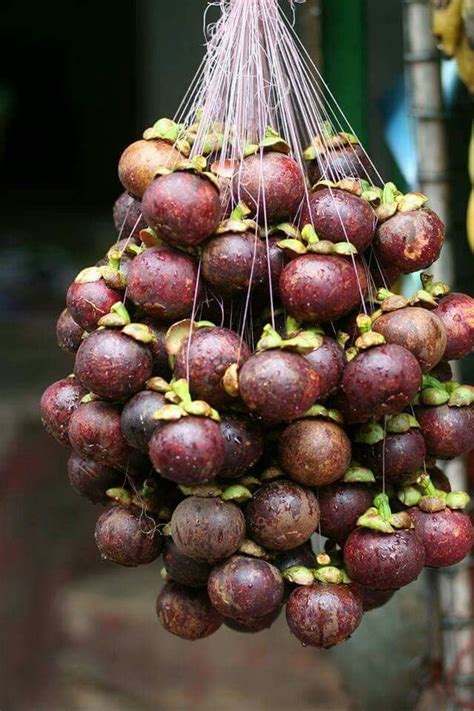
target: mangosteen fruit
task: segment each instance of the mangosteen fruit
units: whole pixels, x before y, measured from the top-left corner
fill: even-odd
[[[73,489],[93,503],[98,503],[103,504],[110,503],[110,499],[106,493],[108,489],[122,486],[124,479],[124,474],[109,466],[101,464],[93,460],[78,454],[76,452],[72,452],[68,460],[67,466],[69,482]]]
[[[165,241],[172,246],[183,247],[192,247],[200,244],[216,230],[220,222],[222,213],[221,203],[218,188],[207,177],[183,170],[158,177],[149,185],[143,196],[142,207],[144,217],[148,225]]]
[[[355,458],[362,464],[373,471],[376,476],[380,478],[385,475],[388,480],[399,481],[423,466],[426,454],[426,448],[424,438],[419,429],[411,428],[407,432],[401,433],[386,434],[384,439],[374,444],[358,444],[355,453]]]
[[[245,518],[239,507],[232,503],[223,501],[219,498],[187,497],[174,510],[171,521],[171,534],[174,542],[182,553],[196,560],[212,563],[229,557],[239,549],[244,539],[245,533]]]
[[[426,557],[424,565],[437,568],[455,565],[465,558],[471,550],[474,541],[473,536],[473,527],[469,516],[464,512],[447,508],[434,512],[426,512],[415,506],[407,510],[414,524],[416,533],[424,546]]]
[[[146,190],[161,168],[173,169],[179,161],[183,160],[183,155],[172,145],[162,140],[138,140],[127,147],[121,156],[118,168],[119,179],[126,191],[136,199],[141,200]]]
[[[149,456],[154,467],[161,476],[176,483],[186,485],[193,485],[213,479],[218,473],[224,461],[225,455],[225,443],[219,424],[215,421],[207,417],[187,416],[174,421],[161,422],[152,435],[149,442]]]
[[[395,594],[396,590],[376,590],[360,586],[358,589],[362,598],[363,610],[366,612],[384,606]]]
[[[382,288],[391,289],[394,284],[399,280],[401,273],[397,267],[393,265],[382,265],[376,259],[372,259],[373,254],[371,254],[368,259],[370,269],[371,281],[377,289]]]
[[[265,244],[254,232],[230,232],[222,235],[218,235],[207,241],[203,248],[202,257],[202,270],[204,278],[219,294],[225,297],[234,297],[247,292],[251,283],[253,288],[261,287],[268,279],[268,265]]]
[[[280,571],[275,566],[264,560],[239,555],[235,555],[228,560],[223,561],[212,569],[208,581],[208,594],[214,608],[225,617],[238,620],[262,617],[273,613],[280,608],[283,599],[284,585]]]
[[[392,533],[384,533],[366,528],[358,527],[350,534],[345,543],[343,551],[344,561],[344,566],[351,579],[363,586],[378,590],[398,589],[416,580],[424,567],[425,561],[425,552],[423,544],[417,535],[414,529],[407,529],[397,530]]]
[[[156,608],[158,617],[165,630],[183,639],[191,641],[204,638],[211,635],[218,630],[222,623],[222,618],[212,606],[207,593],[205,589],[192,588],[173,582],[167,582],[157,598]]]
[[[120,331],[109,329],[102,329],[90,334],[80,347],[77,353],[75,367],[75,373],[80,382],[92,392],[102,398],[109,400],[122,400],[136,393],[144,387],[146,381],[151,377],[153,362],[152,355],[149,347]]]
[[[279,460],[281,465],[291,478],[308,486],[323,486],[331,483],[340,478],[349,466],[351,459],[351,446],[350,441],[343,428],[338,424],[328,420],[308,418],[289,424],[280,435],[279,444]]]
[[[187,317],[191,314],[193,303],[199,296],[198,275],[197,264],[193,257],[185,253],[160,247],[153,247],[147,249],[132,260],[128,275],[128,297],[148,315],[168,321]]]
[[[397,212],[391,217],[380,224],[376,232],[374,243],[375,252],[383,264],[396,267],[403,273],[411,273],[428,267],[438,259],[444,240],[445,227],[439,217],[430,209],[422,207],[408,212]]]
[[[328,397],[334,394],[340,385],[347,360],[344,350],[336,340],[324,335],[322,345],[318,348],[305,355],[305,358],[316,371],[320,379],[320,391],[319,400],[323,401]]]
[[[103,279],[99,278],[89,281],[87,276],[83,277],[81,273],[68,289],[66,298],[67,308],[72,317],[81,328],[87,331],[93,331],[98,325],[99,320],[104,316],[109,313],[113,305],[121,301],[122,297],[120,293],[114,289],[109,288]]]
[[[142,210],[141,203],[130,195],[125,191],[116,200],[113,207],[113,218],[115,227],[120,236],[128,241],[130,238],[134,239],[138,239],[140,231],[148,227],[142,215]]]
[[[163,550],[162,556],[167,575],[174,581],[182,585],[190,587],[206,587],[211,567],[206,561],[199,561],[183,554],[176,545],[171,538],[167,538]]]
[[[291,567],[300,567],[313,568],[315,565],[315,556],[311,547],[310,541],[294,548],[277,552],[274,556],[272,561],[279,569],[282,572]]]
[[[259,415],[269,421],[275,422],[295,419],[302,416],[318,398],[320,390],[318,374],[302,356],[298,354],[276,349],[261,352],[254,355],[243,364],[239,374],[239,393],[249,410]]]
[[[175,360],[174,372],[175,378],[189,378],[189,386],[191,395],[198,399],[204,400],[212,406],[218,408],[231,403],[233,399],[225,391],[222,383],[222,379],[228,367],[234,363],[243,364],[251,355],[250,349],[237,333],[227,328],[200,328],[192,334],[189,344],[189,338],[185,338]]]
[[[474,349],[474,300],[471,296],[460,293],[450,293],[440,299],[437,308],[433,311],[439,318],[443,324],[447,334],[447,343],[444,358],[449,361],[463,358],[471,353]]]
[[[224,618],[224,625],[235,632],[250,633],[250,634],[260,632],[271,627],[278,618],[281,612],[281,606],[269,614],[259,617],[252,618],[246,617],[240,620],[229,618]]]
[[[364,483],[351,483],[337,482],[328,486],[324,486],[319,489],[318,496],[320,511],[320,526],[321,534],[342,546],[351,532],[355,529],[358,519],[372,504],[374,496],[374,491],[373,487]]]
[[[160,554],[164,543],[163,538],[157,529],[155,521],[148,515],[143,515],[141,511],[134,507],[126,508],[119,505],[111,505],[99,518],[96,525],[95,536],[96,544],[103,557],[117,564],[128,567],[132,567],[152,563]]]
[[[328,648],[344,642],[350,637],[360,624],[363,614],[362,601],[352,585],[344,584],[323,584],[317,583],[313,585],[297,587],[292,593],[287,603],[286,614],[288,625],[291,631],[302,644],[322,648]]]
[[[235,479],[241,477],[252,469],[260,459],[263,453],[264,443],[262,427],[248,416],[237,414],[222,414],[220,421],[220,428],[224,439],[225,451],[224,461],[218,473],[219,479]]]
[[[349,362],[345,369],[342,380],[342,389],[347,402],[347,406],[351,413],[350,422],[365,422],[372,418],[379,419],[385,415],[400,413],[411,401],[420,387],[422,374],[419,363],[411,352],[402,346],[391,343],[370,348],[362,352]]]
[[[303,206],[300,222],[301,226],[312,224],[320,240],[325,240],[335,243],[348,241],[361,253],[369,246],[374,236],[377,219],[374,211],[368,202],[362,198],[345,190],[329,188],[322,188],[313,192]]]
[[[303,174],[297,162],[289,156],[274,150],[246,157],[240,171],[234,175],[232,187],[235,203],[243,202],[251,210],[251,214],[262,224],[269,224],[293,220],[297,214],[305,194],[305,186]]]
[[[427,468],[427,473],[430,477],[433,486],[437,489],[445,492],[450,493],[452,489],[450,481],[448,477],[441,468],[435,466]]]
[[[442,322],[435,312],[419,307],[407,307],[385,313],[375,319],[372,326],[373,330],[383,335],[387,343],[394,343],[404,347],[412,353],[417,359],[423,372],[429,371],[439,363],[445,352],[447,340],[446,331]]]
[[[316,254],[305,254],[290,261],[283,269],[279,284],[281,300],[288,313],[299,321],[323,322],[336,320],[346,315],[360,304],[362,296],[366,288],[366,281],[362,269],[355,269],[351,259],[340,255]]]
[[[348,145],[343,145],[337,148],[332,148],[321,153],[314,159],[308,162],[308,175],[311,185],[313,185],[322,179],[339,180],[349,177],[356,178],[358,177],[371,180],[371,175],[375,178],[373,166],[361,145],[358,143],[351,143]]]
[[[128,459],[131,451],[121,431],[120,419],[121,411],[120,407],[114,404],[102,401],[92,400],[77,407],[72,416],[69,425],[69,436],[72,447],[78,454],[103,464],[122,469],[126,468]]]
[[[63,310],[58,318],[56,325],[56,337],[59,348],[64,351],[72,354],[76,353],[82,341],[82,337],[84,330],[73,318],[67,309]]]
[[[130,446],[148,452],[149,441],[158,423],[153,415],[167,403],[163,394],[149,390],[145,390],[138,393],[126,402],[121,415],[121,426],[124,437]]]
[[[306,542],[317,529],[319,520],[319,508],[317,499],[313,492],[290,481],[280,480],[265,484],[258,489],[248,503],[245,509],[245,515],[248,533],[251,539],[259,544],[267,550],[286,550],[294,548]]]
[[[153,375],[162,377],[166,380],[171,379],[172,375],[170,367],[168,354],[165,347],[165,338],[169,325],[162,323],[151,317],[140,318],[140,323],[146,325],[151,331],[153,338],[149,344],[153,359]]]
[[[415,414],[425,441],[427,454],[438,459],[451,459],[467,453],[474,448],[474,406],[453,407],[445,404],[438,406],[415,407]]]
[[[81,399],[86,393],[80,382],[73,375],[50,384],[43,394],[40,403],[42,423],[49,434],[55,438],[58,443],[66,447],[70,446],[68,431],[69,426],[72,415],[80,403]]]

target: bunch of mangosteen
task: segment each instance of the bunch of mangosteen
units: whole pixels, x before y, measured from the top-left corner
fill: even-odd
[[[390,291],[400,275],[427,269],[440,255],[445,227],[420,193],[401,194],[391,182],[380,189],[365,178],[371,169],[354,137],[322,130],[305,153],[305,175],[286,142],[271,129],[236,165],[223,154],[218,130],[208,139],[205,155],[193,155],[194,131],[163,118],[123,152],[118,174],[125,190],[115,203],[113,213],[118,236],[102,260],[80,272],[67,291],[66,307],[57,321],[58,346],[75,356],[74,373],[48,387],[40,400],[44,425],[59,443],[71,449],[68,470],[71,486],[92,502],[105,507],[97,521],[95,539],[102,557],[125,567],[152,564],[162,555],[164,586],[157,598],[157,615],[166,630],[187,640],[201,639],[223,625],[240,632],[256,632],[271,626],[285,606],[289,629],[303,644],[326,648],[350,638],[366,611],[384,604],[398,589],[417,579],[425,566],[439,567],[455,565],[469,554],[474,537],[465,493],[453,490],[438,463],[466,454],[474,447],[474,387],[454,382],[449,361],[462,359],[474,350],[474,300],[422,274],[420,288],[410,299]]]

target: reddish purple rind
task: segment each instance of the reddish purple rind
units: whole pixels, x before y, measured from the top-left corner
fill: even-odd
[[[427,472],[430,477],[432,482],[436,489],[439,489],[448,493],[452,490],[450,481],[448,477],[441,468],[435,466],[427,469]]]
[[[80,455],[73,451],[68,460],[67,466],[69,482],[71,486],[75,491],[89,500],[93,503],[102,504],[110,503],[110,499],[105,492],[109,489],[122,486],[124,479],[124,474],[111,467],[104,465]]]
[[[183,159],[183,155],[171,145],[161,140],[139,140],[126,147],[119,160],[118,171],[120,181],[127,192],[137,199],[141,199],[147,188],[154,179],[161,167],[172,169],[177,162]]]
[[[426,454],[426,448],[423,434],[417,429],[410,429],[407,433],[387,434],[383,440],[373,445],[362,444],[356,445],[354,457],[358,462],[372,470],[377,477],[383,477],[384,473],[389,480],[399,481],[423,466]]]
[[[246,505],[245,512],[247,527],[247,532],[250,538],[268,550],[278,551],[291,549],[301,545],[308,540],[317,528],[319,520],[319,508],[317,499],[313,492],[290,481],[281,480],[262,485]]]
[[[467,556],[471,550],[473,543],[473,527],[469,516],[463,512],[447,508],[441,511],[430,513],[425,512],[417,507],[412,507],[407,510],[415,526],[415,530],[424,547],[426,556],[425,565],[438,568],[457,564]]]
[[[175,582],[167,582],[158,596],[156,606],[157,615],[162,625],[166,631],[179,637],[191,641],[204,638],[211,635],[218,630],[222,623],[222,618],[212,606],[208,596],[206,590],[186,587]]]
[[[425,561],[425,551],[422,543],[413,529],[405,530],[398,530],[393,533],[382,533],[365,528],[356,528],[346,540],[343,551],[345,569],[351,579],[363,586],[378,590],[398,589],[416,580],[424,567]]]
[[[320,419],[303,419],[288,425],[280,435],[279,444],[279,460],[281,465],[291,478],[303,484],[310,486],[323,486],[331,483],[340,478],[348,467],[351,460],[351,445],[349,439],[341,426],[333,422]]]
[[[301,566],[309,568],[314,568],[315,564],[315,556],[312,550],[310,540],[305,543],[292,549],[277,552],[272,561],[279,569],[282,572],[291,567],[297,566]]]
[[[235,632],[248,633],[257,633],[270,628],[280,615],[282,608],[281,606],[271,613],[260,617],[251,618],[247,617],[245,619],[239,620],[228,618],[224,618],[224,625]]]
[[[298,320],[320,322],[336,320],[346,315],[360,304],[362,295],[366,289],[366,279],[362,268],[355,269],[351,258],[334,255],[305,254],[290,261],[282,271],[279,286],[281,300],[288,313]]]
[[[120,408],[116,405],[102,401],[92,401],[78,406],[71,418],[69,426],[69,436],[72,448],[79,454],[103,464],[123,469],[127,467],[128,458],[132,451],[123,436],[120,424]]]
[[[352,585],[330,585],[314,584],[316,585],[298,587],[292,593],[287,603],[286,614],[288,625],[291,631],[302,644],[322,648],[328,648],[344,642],[350,637],[360,624],[363,614],[362,602],[359,596],[354,590]]]
[[[164,542],[163,538],[157,529],[156,523],[149,515],[143,516],[141,511],[133,509],[127,509],[112,504],[98,519],[95,531],[95,541],[103,557],[117,564],[128,567],[134,567],[151,563],[160,555]]]
[[[433,211],[427,208],[422,208],[409,212],[398,212],[386,221],[380,224],[375,235],[374,244],[376,253],[383,264],[394,266],[404,273],[409,273],[428,268],[439,256],[443,244],[445,229],[441,220]]]
[[[276,350],[270,350],[256,354],[244,363],[239,374],[239,393],[249,410],[263,417],[268,421],[279,422],[295,419],[302,416],[313,403],[318,399],[320,390],[319,377],[313,368],[298,354]]]
[[[222,214],[221,203],[217,187],[205,177],[188,172],[175,172],[155,179],[149,186],[143,196],[142,207],[144,217],[148,225],[164,240],[172,246],[187,247],[199,245],[216,230],[220,222]]]
[[[271,224],[294,219],[299,209],[305,194],[304,178],[300,168],[295,160],[282,153],[269,151],[262,154],[260,153],[246,158],[243,163],[242,168],[234,178],[232,187],[234,199],[236,203],[243,201],[251,210],[251,215],[255,216],[258,210],[258,221],[262,224]]]
[[[361,596],[364,612],[373,610],[383,606],[394,596],[396,590],[375,590],[359,586],[358,590]]]
[[[73,318],[67,309],[64,309],[58,318],[56,325],[56,337],[58,346],[64,351],[72,354],[76,353],[82,342],[82,335],[84,330]]]
[[[208,579],[208,593],[212,604],[217,611],[225,617],[239,620],[260,617],[271,614],[280,608],[283,599],[284,585],[280,571],[273,565],[263,560],[259,559],[236,555],[214,567]]]
[[[318,498],[320,509],[320,526],[322,535],[342,545],[355,527],[358,519],[372,504],[375,493],[373,486],[361,483],[335,483],[328,486],[324,486],[319,489]]]
[[[243,233],[228,233],[216,236],[207,241],[202,251],[202,270],[204,278],[221,295],[225,297],[231,297],[247,292],[251,283],[253,288],[263,287],[268,278],[268,267],[265,244],[253,231]]]
[[[398,344],[387,344],[380,346],[374,347],[362,352],[346,365],[342,381],[342,389],[347,402],[347,407],[351,411],[350,422],[365,422],[372,418],[379,419],[385,415],[400,413],[411,401],[420,387],[422,374],[418,362],[411,352]]]
[[[225,446],[223,437],[218,423],[206,417],[187,416],[176,421],[162,422],[152,435],[149,444],[149,456],[154,467],[161,476],[176,483],[186,485],[192,485],[205,482],[216,477],[224,461],[225,455]]]
[[[149,345],[153,359],[153,375],[159,376],[168,380],[172,377],[168,354],[165,347],[165,339],[169,326],[168,324],[162,323],[151,317],[140,318],[140,323],[145,324],[152,331],[153,339]]]
[[[115,227],[120,236],[124,239],[129,240],[129,238],[137,239],[141,230],[146,228],[147,225],[142,215],[142,210],[141,203],[126,192],[123,192],[116,200],[113,207],[113,218]]]
[[[438,364],[444,356],[447,342],[447,334],[442,322],[435,313],[426,309],[417,307],[408,307],[386,313],[377,318],[373,324],[373,330],[383,335],[387,343],[394,343],[404,347],[412,353],[417,359],[423,372],[429,371]]]
[[[187,378],[189,369],[189,385],[191,394],[194,398],[204,400],[213,407],[220,408],[233,402],[234,399],[227,394],[222,385],[222,379],[228,367],[235,363],[242,365],[251,355],[251,351],[245,342],[235,332],[225,328],[205,328],[197,330],[192,336],[190,345],[187,337],[176,357],[174,371],[175,378]]]
[[[129,445],[135,448],[148,452],[148,447],[149,441],[158,423],[152,416],[167,403],[163,394],[146,390],[138,393],[126,402],[121,415],[121,424],[122,432]]]
[[[390,289],[397,282],[401,276],[400,270],[394,265],[382,265],[375,259],[373,259],[373,252],[368,258],[370,269],[371,280],[376,288],[386,288]]]
[[[220,426],[225,446],[225,458],[218,475],[220,479],[235,479],[241,477],[254,467],[260,459],[263,453],[264,444],[263,431],[259,424],[246,415],[222,414],[220,422]]]
[[[128,279],[128,297],[148,315],[168,321],[184,318],[191,314],[194,299],[199,297],[200,290],[197,286],[198,274],[197,266],[194,258],[184,253],[161,247],[148,248],[133,260],[129,270]]]
[[[467,453],[474,448],[474,406],[456,407],[450,407],[446,405],[419,407],[415,408],[415,414],[425,441],[427,454],[438,459],[451,459]]]
[[[266,247],[268,251],[268,258],[266,255],[266,267],[265,284],[268,289],[269,287],[268,271],[270,268],[270,282],[272,289],[278,289],[279,281],[282,272],[286,262],[284,252],[278,245],[281,240],[281,235],[275,235],[267,238],[268,240]]]
[[[311,185],[313,185],[322,179],[327,179],[335,181],[348,177],[367,179],[372,182],[377,180],[377,175],[369,159],[362,148],[358,143],[336,149],[332,148],[308,163],[308,175]]]
[[[68,311],[79,326],[86,331],[93,331],[97,326],[100,319],[105,315],[109,313],[112,306],[116,303],[121,301],[122,297],[119,292],[109,288],[103,280],[100,279],[96,281],[81,283],[73,282],[70,286],[67,292],[66,300]]]
[[[444,356],[445,360],[457,360],[465,357],[471,353],[474,349],[474,300],[471,296],[460,293],[450,293],[439,300],[438,306],[434,312],[441,320],[445,328],[447,335],[447,344]]]
[[[168,575],[172,580],[182,585],[190,587],[201,587],[206,586],[211,569],[210,565],[204,561],[198,561],[183,554],[176,545],[171,538],[167,538],[164,547],[162,555],[165,568]]]
[[[182,553],[194,559],[213,563],[228,557],[237,551],[244,539],[245,533],[245,519],[240,509],[234,504],[215,498],[188,497],[177,506],[173,513],[171,521],[171,533],[173,540]]]
[[[326,240],[335,243],[348,241],[355,246],[360,255],[370,244],[374,236],[377,219],[373,209],[367,201],[358,196],[343,190],[324,188],[311,194],[308,201],[304,202],[300,222],[301,228],[308,224],[312,224],[320,240]]]
[[[81,399],[86,393],[79,381],[72,377],[68,377],[55,382],[49,386],[44,392],[41,398],[40,404],[42,421],[45,428],[50,435],[54,437],[59,444],[67,447],[71,446],[68,433],[68,430],[71,418]]]
[[[123,400],[133,395],[142,389],[152,373],[153,360],[149,347],[119,331],[108,329],[103,329],[90,334],[80,347],[77,353],[75,367],[75,373],[78,379],[86,388],[100,397],[109,400]]]
[[[305,358],[315,370],[319,376],[320,380],[320,391],[319,400],[324,400],[335,393],[341,382],[344,371],[347,364],[347,359],[343,348],[339,345],[335,339],[324,336],[323,345],[306,355]]]

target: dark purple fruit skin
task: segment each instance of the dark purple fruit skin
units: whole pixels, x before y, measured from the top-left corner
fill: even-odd
[[[70,286],[67,293],[66,300],[67,308],[72,317],[81,328],[87,331],[93,331],[97,326],[100,319],[105,315],[109,313],[112,306],[116,303],[121,301],[122,297],[119,292],[109,288],[103,280],[100,279],[96,281],[83,283],[73,282]]]
[[[398,212],[379,226],[375,236],[374,245],[377,255],[383,264],[392,265],[399,269],[401,273],[411,273],[429,267],[439,256],[443,244],[445,229],[441,220],[433,211],[427,208],[422,208],[409,212]]]
[[[374,347],[362,352],[347,365],[342,380],[342,389],[354,416],[353,422],[364,422],[372,418],[379,419],[385,415],[400,413],[410,403],[420,386],[422,373],[418,362],[411,352],[398,344],[386,344],[381,346]]]
[[[253,288],[261,287],[268,278],[268,268],[265,244],[254,232],[239,233],[235,232],[217,236],[210,239],[203,248],[202,257],[202,270],[204,278],[218,293],[225,297],[233,297],[248,291],[251,282]]]
[[[387,603],[392,598],[396,591],[397,590],[375,590],[359,586],[358,589],[362,599],[363,608],[364,612],[379,608]]]
[[[269,421],[278,422],[295,419],[303,415],[310,406],[318,399],[320,390],[318,374],[300,355],[279,350],[269,350],[254,355],[242,366],[239,376],[239,392],[249,410],[256,413]]]
[[[195,560],[183,554],[176,545],[171,538],[167,538],[164,547],[162,555],[165,568],[168,575],[172,580],[182,585],[193,587],[201,587],[206,586],[211,567],[207,562]]]
[[[302,644],[322,648],[328,648],[343,642],[349,638],[360,624],[363,614],[362,602],[358,594],[354,591],[353,586],[345,584],[335,585],[328,585],[316,584],[311,586],[302,586],[295,589],[289,598],[286,609],[286,615],[289,628]]]
[[[248,346],[235,332],[225,328],[205,328],[197,330],[192,336],[190,346],[188,350],[189,341],[186,339],[176,357],[174,371],[175,378],[187,378],[187,364],[189,351],[189,384],[191,394],[194,398],[204,400],[213,407],[220,408],[234,401],[223,388],[222,379],[228,367],[234,363],[242,364],[250,358],[251,352]]]
[[[173,513],[171,521],[171,534],[174,542],[182,553],[196,560],[212,563],[229,557],[238,550],[245,536],[245,519],[240,509],[232,503],[224,502],[218,498],[188,497],[177,506]]]
[[[208,481],[217,475],[224,461],[225,455],[225,446],[223,437],[218,423],[206,417],[187,416],[175,421],[162,423],[153,433],[149,443],[149,455],[154,468],[165,478],[179,484],[192,485]]]
[[[279,609],[282,602],[284,589],[283,579],[278,568],[264,560],[239,555],[235,555],[228,560],[224,561],[213,568],[208,581],[208,593],[212,604],[217,611],[225,617],[239,620],[265,616]]]
[[[161,167],[173,169],[177,162],[183,159],[183,155],[170,144],[162,140],[138,140],[128,146],[123,152],[119,160],[118,171],[120,181],[127,192],[137,199],[141,199],[147,188],[154,179]]]
[[[450,407],[446,405],[419,407],[415,408],[415,414],[425,441],[427,454],[438,459],[451,459],[467,453],[474,448],[474,406],[460,407]]]
[[[68,460],[67,464],[69,483],[73,489],[93,503],[102,504],[110,503],[110,498],[106,495],[106,491],[110,488],[119,487],[123,485],[125,475],[117,470],[72,452]]]
[[[370,265],[370,271],[372,280],[376,288],[386,288],[390,289],[399,279],[401,275],[400,269],[393,265],[382,265],[374,260]],[[370,263],[370,256],[369,261]]]
[[[352,144],[321,154],[317,159],[313,160],[308,163],[308,175],[311,185],[313,185],[323,178],[335,181],[348,177],[361,178],[365,179],[369,176],[369,181],[376,180],[376,175],[372,166],[362,147],[358,144]]]
[[[334,255],[307,254],[293,259],[286,265],[281,274],[279,286],[281,299],[286,310],[297,320],[322,322],[336,320],[344,316],[359,305],[364,288],[363,278],[360,291],[357,276],[350,258]]]
[[[102,555],[109,560],[117,564],[128,567],[134,567],[151,563],[160,555],[164,542],[163,538],[156,528],[155,522],[148,516],[142,516],[138,509],[129,509],[114,505],[106,510],[99,518],[96,525],[95,536],[96,543]]]
[[[281,465],[291,478],[308,486],[323,486],[331,483],[340,478],[348,467],[351,459],[351,444],[346,434],[341,426],[334,422],[321,419],[302,419],[287,426],[280,435],[279,442],[279,460]]]
[[[245,513],[248,534],[251,539],[267,549],[272,550],[288,550],[299,546],[308,540],[317,528],[319,520],[319,508],[317,499],[313,492],[290,481],[279,480],[265,484],[258,489],[246,506]]]
[[[335,541],[342,546],[356,526],[357,520],[372,504],[375,493],[374,489],[369,485],[361,483],[335,483],[328,486],[324,486],[319,489],[318,499],[320,508],[320,526],[322,535]]]
[[[264,444],[263,431],[259,424],[245,415],[223,414],[220,423],[221,432],[224,438],[225,450],[225,458],[218,475],[220,479],[236,479],[247,473],[260,459],[263,453]]]
[[[147,225],[142,215],[142,210],[141,203],[126,192],[123,192],[116,200],[113,207],[113,217],[115,228],[122,238],[127,240],[131,237],[137,238],[141,230],[146,228]]]
[[[445,352],[447,340],[446,331],[441,321],[434,312],[418,307],[409,307],[386,313],[377,318],[373,324],[373,330],[383,335],[388,343],[395,343],[404,347],[412,353],[417,359],[423,372],[429,371],[439,363]]]
[[[377,220],[373,209],[367,201],[353,194],[343,190],[324,188],[312,193],[309,198],[304,204],[301,216],[300,225],[312,224],[321,240],[327,240],[334,243],[348,241],[354,245],[360,254],[367,248],[373,239]]]
[[[474,300],[471,296],[460,293],[450,293],[439,300],[438,306],[434,312],[441,320],[445,328],[447,335],[447,344],[444,356],[445,360],[455,360],[463,358],[471,353],[474,349]]]
[[[218,188],[208,179],[189,172],[176,172],[156,178],[150,185],[143,196],[142,205],[143,215],[148,225],[158,233],[160,237],[172,246],[186,247],[198,245],[213,233],[217,228],[221,219],[222,211]]]
[[[442,360],[431,370],[430,375],[436,378],[442,382],[445,382],[454,379],[453,372],[450,363],[445,360]]]
[[[312,550],[310,541],[309,541],[299,546],[288,550],[286,550],[277,552],[272,561],[279,569],[282,572],[291,567],[298,566],[313,568],[315,564],[315,556]]]
[[[305,358],[316,371],[320,379],[320,393],[319,400],[324,400],[335,392],[340,385],[347,360],[344,350],[335,339],[325,336],[322,346],[306,355]]]
[[[422,467],[426,456],[426,448],[423,434],[417,429],[410,429],[407,433],[387,434],[383,440],[373,445],[360,444],[356,447],[355,458],[358,462],[372,470],[377,477],[383,477],[384,471],[387,479],[398,481]]]
[[[80,405],[74,412],[69,425],[69,436],[72,448],[79,454],[102,464],[125,469],[127,465],[127,461],[131,451],[122,433],[120,425],[120,409],[117,405],[101,401],[92,401]]]
[[[305,194],[305,188],[303,175],[299,166],[292,158],[281,153],[269,151],[265,153],[247,157],[244,161],[242,170],[233,180],[233,193],[236,203],[243,201],[250,209],[255,217],[258,207],[258,222],[269,224],[293,219],[297,213]]]
[[[100,397],[109,400],[122,400],[136,393],[144,387],[146,381],[151,377],[153,361],[149,347],[119,331],[110,329],[103,329],[90,334],[80,347],[77,353],[75,367],[75,373],[80,382],[88,389]]]
[[[435,466],[436,467],[429,467],[427,473],[428,473],[435,488],[439,489],[448,493],[452,490],[450,481],[447,475],[439,467]]]
[[[250,618],[246,617],[245,619],[239,620],[228,618],[224,619],[224,625],[235,632],[250,633],[250,634],[260,632],[271,627],[281,613],[282,607],[280,607],[271,613],[260,617]]]
[[[82,342],[82,335],[84,330],[73,318],[67,309],[64,309],[58,318],[56,325],[56,337],[59,348],[64,351],[72,354],[76,353]]]
[[[71,418],[73,413],[78,406],[81,399],[86,393],[79,381],[73,377],[68,377],[55,382],[49,386],[44,392],[41,398],[40,404],[42,421],[45,428],[50,435],[54,437],[59,444],[67,447],[71,446],[69,439],[68,430]]]
[[[153,359],[153,375],[160,376],[170,381],[172,375],[169,360],[168,354],[165,347],[165,339],[169,326],[161,323],[150,317],[145,317],[139,321],[146,325],[152,332],[154,338],[149,345]]]
[[[417,507],[412,507],[407,510],[415,526],[415,530],[425,549],[426,558],[425,562],[426,566],[439,568],[455,565],[465,558],[471,550],[473,543],[473,527],[469,516],[463,512],[447,508],[441,511],[430,513],[425,512]]]
[[[191,314],[194,298],[199,296],[199,287],[197,287],[198,271],[194,258],[184,253],[160,247],[154,247],[148,249],[133,259],[128,276],[128,297],[148,315],[168,321],[185,318]]]
[[[349,536],[345,543],[343,551],[344,559],[344,566],[348,574],[356,583],[377,590],[398,589],[416,580],[425,565],[425,551],[422,543],[413,529],[405,530],[398,530],[393,533],[385,534],[365,528],[356,528]]]
[[[211,635],[218,630],[222,623],[222,618],[212,606],[205,589],[189,588],[174,582],[167,582],[159,595],[156,604],[157,615],[165,630],[183,639],[194,641]]]
[[[277,245],[281,240],[281,236],[276,235],[268,237],[267,249],[268,251],[268,257],[266,257],[267,267],[267,272],[265,278],[265,283],[268,289],[269,286],[268,281],[268,261],[270,264],[270,283],[272,289],[278,289],[279,281],[282,272],[286,262],[283,250]]]
[[[145,390],[138,393],[128,400],[123,409],[121,416],[121,426],[123,434],[129,445],[143,451],[148,452],[149,441],[158,423],[152,416],[167,403],[163,395],[159,393]]]

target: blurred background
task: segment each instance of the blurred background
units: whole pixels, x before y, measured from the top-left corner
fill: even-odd
[[[92,265],[116,239],[111,214],[113,202],[122,190],[116,174],[120,152],[160,116],[172,116],[204,53],[203,15],[206,1],[124,0],[107,3],[50,0],[45,4],[4,0],[0,13],[0,306],[2,355],[0,413],[0,707],[2,711],[147,711],[151,709],[308,710],[342,711],[352,709],[447,709],[472,708],[472,605],[472,582],[467,565],[457,573],[429,574],[380,609],[370,613],[347,646],[325,653],[303,648],[287,634],[284,621],[256,637],[221,631],[210,639],[189,645],[162,632],[154,614],[154,602],[161,583],[159,562],[143,570],[118,570],[100,560],[92,538],[97,512],[69,489],[66,477],[66,454],[40,428],[38,401],[45,386],[71,372],[72,361],[56,348],[54,329],[69,283],[82,267]],[[473,292],[473,261],[466,240],[465,216],[470,187],[467,158],[472,118],[472,99],[457,75],[455,61],[442,60],[430,33],[428,5],[422,0],[310,0],[295,7],[299,32],[382,175],[406,187],[426,186],[448,223],[450,251],[439,269],[455,290]],[[442,138],[436,161],[416,152],[428,124]],[[414,96],[413,72],[429,70],[424,91]],[[470,468],[458,462],[452,475],[463,484]]]

